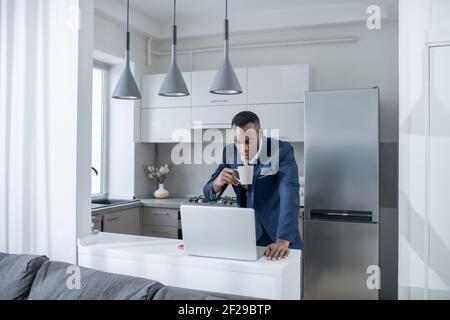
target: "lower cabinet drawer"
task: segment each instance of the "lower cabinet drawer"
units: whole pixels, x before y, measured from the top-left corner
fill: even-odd
[[[143,225],[164,226],[178,228],[178,214],[179,210],[175,209],[153,208],[144,208],[143,219]]]
[[[103,221],[103,232],[133,235],[141,235],[141,211],[140,207],[138,208],[134,208],[108,214],[104,214]]]
[[[162,227],[158,226],[144,225],[143,228],[143,234],[144,236],[161,238],[174,239],[178,239],[178,228],[174,227]]]

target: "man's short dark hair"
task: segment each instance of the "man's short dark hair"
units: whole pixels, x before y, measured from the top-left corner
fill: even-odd
[[[252,123],[258,126],[260,126],[260,120],[258,116],[254,113],[249,111],[243,111],[238,114],[233,118],[232,122],[232,126],[236,126],[240,128],[244,128],[247,124]]]

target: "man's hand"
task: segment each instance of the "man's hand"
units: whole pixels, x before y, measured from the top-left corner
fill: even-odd
[[[286,240],[278,239],[276,243],[269,245],[266,250],[265,254],[268,260],[279,260],[287,258],[289,254],[289,248],[290,242]]]
[[[216,194],[221,191],[224,186],[228,184],[230,184],[234,186],[238,186],[239,182],[236,176],[236,170],[228,168],[225,168],[220,174],[214,182],[213,185],[213,190]]]

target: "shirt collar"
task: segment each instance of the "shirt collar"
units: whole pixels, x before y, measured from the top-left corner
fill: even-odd
[[[254,165],[257,164],[258,161],[263,147],[263,138],[260,139],[260,144],[259,149],[255,156],[248,162],[250,165]],[[245,158],[244,160],[241,154],[241,159],[245,164]]]

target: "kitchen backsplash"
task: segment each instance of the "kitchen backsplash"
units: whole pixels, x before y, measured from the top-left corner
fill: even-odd
[[[212,174],[216,169],[218,165],[209,165],[205,164],[201,165],[193,164],[187,165],[174,165],[165,183],[165,185],[172,195],[183,196],[190,196],[203,194],[203,187],[210,178]],[[171,156],[172,150],[175,144],[159,144],[156,146],[157,162],[160,165],[171,162]],[[304,143],[293,143],[296,158],[299,168],[299,175],[303,176]],[[228,188],[224,195],[229,196],[234,196],[232,188]]]
[[[184,165],[174,166],[165,183],[166,188],[169,190],[172,196],[193,196],[203,194],[203,186],[209,180],[217,165],[205,165]],[[397,169],[397,149],[398,145],[395,143],[380,143],[380,164],[381,178],[384,182],[385,189],[380,190],[380,202],[383,207],[395,208],[398,206],[397,181],[398,170]],[[161,165],[171,162],[171,153],[175,144],[156,144],[156,162]],[[292,143],[299,168],[299,176],[304,176],[304,143]],[[224,196],[234,196],[232,188],[228,188]]]

